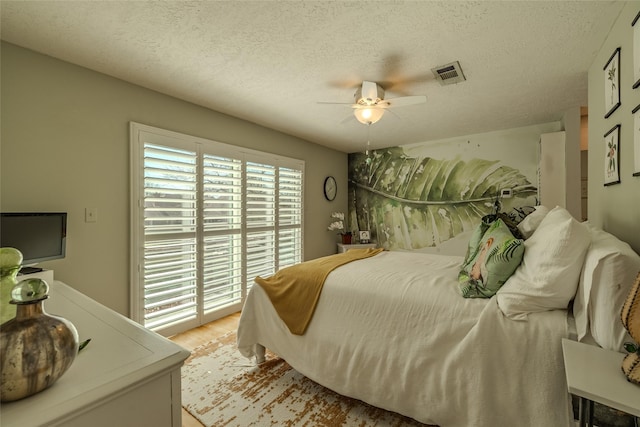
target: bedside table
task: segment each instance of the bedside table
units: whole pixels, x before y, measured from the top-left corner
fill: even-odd
[[[343,253],[350,249],[361,249],[372,248],[376,248],[377,244],[376,243],[358,244],[346,244],[338,243],[337,246],[337,253]]]
[[[566,339],[562,339],[564,363],[569,392],[580,397],[579,426],[593,426],[593,401],[635,416],[640,418],[640,385],[629,383],[621,369],[621,365],[624,354],[611,351],[595,346]]]

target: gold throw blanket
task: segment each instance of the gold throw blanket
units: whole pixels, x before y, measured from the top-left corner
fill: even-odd
[[[371,257],[381,252],[381,248],[351,249],[346,252],[300,263],[280,270],[274,275],[266,279],[257,276],[255,281],[264,289],[280,318],[284,321],[292,334],[303,335],[312,317],[323,286],[326,278],[331,271],[350,262]]]

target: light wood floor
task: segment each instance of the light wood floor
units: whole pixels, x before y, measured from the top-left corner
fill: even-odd
[[[170,337],[170,339],[190,351],[191,351],[200,345],[212,340],[229,332],[237,330],[238,323],[240,316],[239,312],[206,324],[188,331]],[[182,427],[203,427],[203,425],[183,408],[182,411]]]

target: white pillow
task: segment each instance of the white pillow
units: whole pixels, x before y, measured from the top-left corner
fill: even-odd
[[[584,265],[574,303],[573,310],[579,341],[590,333],[597,344],[604,348],[618,352],[622,351],[623,342],[631,340],[620,319],[620,313],[624,302],[640,269],[640,256],[626,243],[621,241],[611,234],[590,225],[585,225],[591,233],[591,245],[588,250],[585,258]]]
[[[517,226],[518,229],[521,233],[524,239],[528,239],[532,235],[539,225],[545,216],[548,214],[549,210],[546,206],[540,205],[541,206],[536,206],[534,211],[525,217]]]
[[[564,208],[557,206],[546,215],[531,237],[524,242],[525,251],[522,263],[497,293],[497,302],[502,311],[507,317],[517,319],[525,318],[528,313],[567,308],[576,291],[585,254],[590,243],[590,235],[588,229],[573,218]]]

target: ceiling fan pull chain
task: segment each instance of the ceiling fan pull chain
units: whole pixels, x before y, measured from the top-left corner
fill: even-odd
[[[372,161],[370,154],[371,143],[370,142],[370,131],[371,123],[370,123],[368,124],[367,125],[367,142],[365,154],[366,156],[366,164],[369,165]]]
[[[368,124],[367,125],[367,142],[365,154],[368,156],[369,156],[370,144],[370,129],[371,123],[370,123]]]

